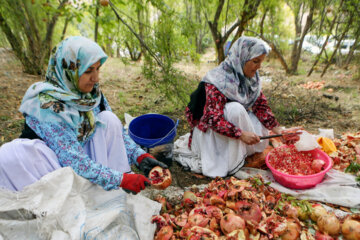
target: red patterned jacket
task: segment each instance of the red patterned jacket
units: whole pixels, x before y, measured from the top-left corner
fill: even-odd
[[[201,131],[206,132],[209,127],[216,132],[225,136],[237,139],[239,139],[242,133],[241,129],[224,119],[224,108],[228,100],[216,87],[210,84],[206,83],[205,85],[206,97],[206,101],[203,114],[200,120],[195,120],[189,108],[186,108],[186,116],[189,123],[192,129],[191,134],[189,141],[189,147],[191,146],[192,134],[193,129],[196,125]],[[275,127],[279,126],[279,124],[276,120],[271,110],[262,91],[252,107],[252,110],[259,120],[266,128],[270,130]]]

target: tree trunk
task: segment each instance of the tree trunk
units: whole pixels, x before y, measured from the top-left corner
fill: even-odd
[[[303,31],[301,26],[302,16],[299,18],[299,13],[302,8],[302,14],[303,16],[303,14],[305,10],[305,6],[302,2],[299,7],[299,11],[295,13],[296,34],[296,38],[294,42],[294,45],[292,50],[291,61],[290,73],[292,74],[296,74],[297,73],[298,65],[300,59],[303,42],[306,35],[311,27],[313,23],[313,17],[315,6],[315,0],[311,2],[311,4],[308,16],[307,17],[305,25]]]
[[[41,19],[46,22],[46,28],[43,32],[45,33],[40,36],[39,25],[36,23],[42,20],[36,19],[37,15],[35,15],[30,2],[24,1],[9,1],[8,3],[17,5],[18,7],[11,20],[20,23],[20,28],[16,29],[16,33],[12,31],[7,21],[10,21],[10,18],[6,20],[0,11],[0,26],[12,48],[15,54],[19,59],[26,73],[39,75],[43,73],[43,69],[46,60],[50,54],[52,37],[55,25],[60,14],[60,11],[56,11],[52,16],[48,15],[47,18]],[[57,10],[62,9],[68,0],[62,0],[59,4]]]
[[[144,18],[144,13],[143,11],[145,10],[139,10],[141,9],[137,10],[137,15],[139,27],[139,35],[141,39],[144,39],[144,28],[143,24]],[[141,52],[140,57],[141,55],[146,53],[146,49],[141,45],[140,44]],[[141,3],[142,4],[143,4],[142,0]],[[138,60],[137,58],[136,60]]]
[[[272,42],[266,38],[265,37],[263,34],[263,24],[264,22],[262,20],[260,27],[260,34],[257,33],[253,31],[246,29],[246,31],[249,31],[257,35],[271,46],[272,50],[275,54],[279,60],[284,69],[287,74],[289,73],[289,68],[287,64],[283,55],[273,42]]]
[[[260,5],[261,0],[245,0],[243,7],[244,10],[241,15],[241,20],[236,33],[233,39],[232,43],[230,47],[232,46],[233,42],[237,40],[242,34],[245,29],[245,27],[251,19],[253,19],[256,15],[258,10],[258,6]]]
[[[61,42],[65,37],[68,25],[70,18],[71,17],[66,17],[62,33],[61,38]]]
[[[346,69],[348,69],[348,66],[353,58],[354,54],[354,53],[359,42],[360,37],[359,33],[356,37],[356,38],[353,45],[350,50],[344,62],[343,68]]]
[[[10,28],[7,23],[3,17],[1,11],[0,13],[0,26],[12,48],[15,54],[18,58],[22,64],[25,70],[25,72],[31,73],[32,69],[30,59],[27,57],[26,52],[22,49],[22,45],[21,44],[16,37],[12,32]]]
[[[333,54],[331,56],[329,61],[325,67],[322,72],[321,77],[325,74],[333,59],[335,55],[341,44],[341,42],[344,38],[347,32],[348,32],[353,20],[354,15],[355,14],[351,13],[349,20],[337,44],[335,49],[334,50]]]
[[[95,14],[95,19],[94,34],[94,41],[97,42],[98,38],[98,28],[99,24],[98,23],[99,15],[99,11],[100,5],[99,0],[95,0],[96,7]]]
[[[244,10],[241,15],[241,20],[236,21],[225,33],[223,36],[218,29],[218,23],[225,1],[226,0],[219,0],[218,6],[212,22],[208,20],[208,24],[214,41],[215,42],[216,50],[218,54],[218,65],[225,59],[224,49],[224,45],[232,32],[237,28],[237,31],[233,40],[231,44],[239,37],[240,37],[246,26],[250,20],[256,16],[257,10],[261,0],[245,0],[243,7]]]
[[[335,25],[337,18],[340,15],[336,13],[330,27],[329,31],[328,31],[329,33],[326,38],[325,42],[323,44],[320,52],[316,57],[316,59],[313,64],[307,75],[308,78],[312,73],[315,67],[320,59],[321,56],[324,51],[330,37],[332,31]],[[342,8],[343,0],[342,0],[339,5],[339,9],[341,9]]]

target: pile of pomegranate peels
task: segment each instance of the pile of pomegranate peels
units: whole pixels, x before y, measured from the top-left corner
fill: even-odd
[[[350,166],[351,163],[355,163],[360,165],[360,132],[356,132],[358,133],[346,133],[342,135],[340,139],[334,139],[333,141],[336,147],[337,147],[337,151],[330,154],[329,156],[333,159],[333,164],[334,162],[333,168],[341,171],[345,171],[346,168]]]
[[[279,192],[265,183],[261,176],[257,176],[242,181],[231,176],[228,180],[217,178],[212,181],[201,191],[196,188],[185,192],[180,202],[172,204],[166,201],[166,197],[158,196],[156,200],[163,204],[161,213],[152,217],[152,223],[156,223],[157,227],[154,240],[185,239],[195,240],[205,239],[234,240],[232,239],[255,240],[280,239],[285,240],[327,240],[336,239],[340,236],[347,240],[360,240],[360,214],[353,214],[343,218],[338,218],[319,204],[313,204],[304,200],[298,200],[288,195]]]

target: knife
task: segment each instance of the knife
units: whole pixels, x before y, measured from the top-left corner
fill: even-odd
[[[303,133],[301,132],[297,132],[293,133],[287,133],[281,134],[271,135],[265,136],[261,136],[260,139],[267,139],[271,138],[280,137],[286,135],[297,135]]]

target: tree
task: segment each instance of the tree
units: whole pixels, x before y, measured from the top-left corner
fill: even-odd
[[[181,22],[182,22],[181,26],[181,30],[185,36],[189,39],[189,44],[195,44],[197,54],[198,53],[203,53],[205,49],[204,38],[209,33],[209,29],[207,23],[204,19],[204,15],[201,9],[201,2],[197,0],[184,0],[184,4],[185,12],[182,16]]]
[[[15,0],[2,0],[0,7],[0,26],[15,54],[19,59],[23,66],[25,71],[30,74],[42,74],[44,65],[49,56],[52,45],[52,40],[54,28],[59,17],[66,9],[68,0],[54,1],[48,1],[41,3],[39,1]]]
[[[339,9],[341,11],[336,11],[334,10],[333,19],[331,22],[329,29],[327,32],[326,38],[322,46],[320,51],[316,57],[316,58],[312,66],[307,75],[309,77],[312,73],[315,67],[319,61],[322,55],[322,54],[325,50],[326,45],[327,45],[330,38],[332,34],[332,32],[339,16],[341,13],[342,6],[343,4],[343,0],[341,0],[339,6],[334,6],[334,9]],[[327,9],[329,9],[329,5],[327,4],[325,5],[323,5],[323,12],[327,12]],[[323,17],[321,23],[320,21],[319,31],[322,32],[323,20],[324,19]]]
[[[313,18],[315,9],[317,5],[316,0],[305,1],[296,0],[292,1],[286,1],[293,12],[294,16],[295,30],[295,39],[293,45],[291,56],[291,65],[289,71],[292,74],[296,74],[301,54],[303,42],[306,35],[309,31],[313,24]],[[305,25],[303,26],[302,22],[305,15],[306,17]]]
[[[203,11],[207,20],[215,45],[216,50],[219,64],[225,59],[224,49],[224,45],[227,41],[229,37],[236,28],[237,30],[235,36],[232,42],[233,42],[239,37],[240,37],[249,21],[256,16],[258,7],[261,1],[262,0],[245,0],[238,13],[237,18],[228,29],[224,28],[224,31],[221,30],[221,23],[220,18],[225,4],[225,0],[218,0],[215,13],[213,19],[209,20],[207,11]],[[225,16],[225,21],[224,25],[226,26],[227,22],[227,10]],[[229,6],[229,0],[226,5]],[[203,2],[203,6],[205,5]]]
[[[289,38],[290,33],[290,29],[288,25],[284,25],[284,15],[282,14],[284,11],[284,2],[280,1],[266,0],[268,1],[263,1],[259,7],[259,11],[257,19],[251,22],[250,26],[245,30],[251,34],[252,34],[261,38],[271,46],[273,52],[280,62],[286,72],[287,73],[291,73],[283,52],[285,48],[288,47],[288,43],[285,39]]]

